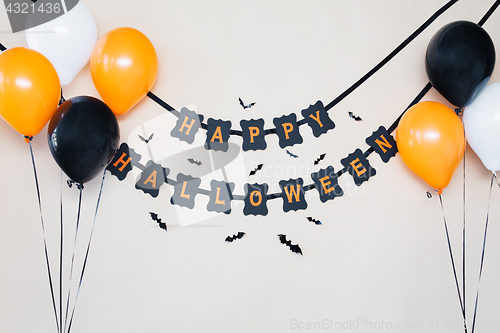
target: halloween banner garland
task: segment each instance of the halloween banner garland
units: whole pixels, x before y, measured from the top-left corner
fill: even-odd
[[[107,168],[122,181],[134,165],[143,171],[135,187],[154,197],[158,197],[160,185],[166,183],[174,186],[175,190],[170,203],[193,209],[196,194],[208,195],[210,199],[207,210],[230,214],[232,200],[241,200],[245,202],[244,215],[267,215],[267,200],[283,197],[283,211],[307,209],[304,192],[317,188],[321,201],[326,202],[344,194],[336,179],[348,171],[358,187],[377,173],[366,159],[373,151],[377,152],[386,164],[398,152],[394,138],[390,135],[396,128],[402,114],[387,131],[382,125],[365,141],[371,147],[363,153],[359,148],[340,161],[345,168],[335,173],[333,165],[310,175],[314,183],[305,186],[302,178],[283,180],[279,182],[282,193],[267,194],[268,184],[245,184],[245,195],[233,195],[234,183],[212,180],[210,191],[199,188],[202,179],[178,173],[176,181],[167,177],[171,170],[149,160],[145,165],[140,163],[140,156],[124,142],[113,160]],[[335,124],[328,115],[328,111],[341,101],[380,69],[423,31],[438,17],[459,0],[451,0],[441,8],[378,64],[334,100],[325,106],[319,101],[302,110],[303,119],[297,121],[296,113],[273,118],[274,128],[264,130],[264,119],[240,120],[241,130],[231,130],[231,121],[209,118],[207,123],[203,123],[204,117],[184,107],[179,112],[150,91],[146,95],[178,118],[175,126],[171,131],[171,136],[192,145],[195,136],[200,128],[206,130],[205,149],[226,152],[229,144],[228,140],[231,135],[241,136],[243,140],[242,151],[257,150],[264,150],[268,147],[264,136],[271,134],[277,134],[281,149],[304,142],[298,128],[307,123],[316,138],[335,128]],[[407,109],[418,102],[431,88],[430,82],[414,100]],[[240,104],[245,109],[251,105],[245,105],[239,97]],[[298,156],[286,150],[289,156],[298,158]],[[314,161],[319,164],[320,159]]]
[[[195,198],[198,193],[210,196],[207,211],[230,214],[232,200],[243,200],[245,204],[243,211],[244,215],[268,215],[267,200],[281,197],[283,201],[283,208],[284,212],[302,210],[307,209],[307,202],[305,198],[305,192],[316,188],[323,203],[343,195],[344,192],[338,183],[338,177],[345,173],[349,173],[353,178],[355,184],[359,186],[376,174],[376,170],[371,166],[367,158],[373,150],[381,156],[383,162],[387,163],[397,152],[396,142],[390,133],[382,126],[365,140],[372,147],[364,153],[359,148],[340,161],[344,168],[336,173],[332,165],[311,174],[312,183],[304,186],[304,179],[300,178],[279,181],[280,193],[267,194],[268,184],[248,183],[244,185],[244,195],[234,195],[235,184],[231,182],[212,180],[210,184],[210,190],[200,189],[201,179],[180,173],[176,174],[176,180],[168,178],[170,172],[169,168],[150,160],[144,166],[140,161],[142,157],[126,144],[122,143],[112,162],[108,165],[107,169],[120,180],[124,179],[133,166],[143,170],[135,185],[136,188],[154,197],[158,196],[161,185],[165,183],[174,186],[174,194],[170,200],[172,204],[194,209]],[[231,132],[230,121],[216,120],[209,118],[207,124],[207,132],[205,144],[205,149],[227,151],[229,145],[228,140]],[[183,107],[180,112],[180,116],[170,134],[186,142],[193,142],[195,133],[200,129],[196,125],[200,118],[195,112]],[[276,124],[281,124],[282,134],[279,145],[288,146],[292,142],[302,141],[298,128],[292,114],[275,119],[287,118],[286,122],[275,121]],[[310,127],[321,129],[322,103],[318,101],[315,105],[319,110],[307,113],[315,120]],[[252,135],[243,135],[243,146],[255,143]],[[258,129],[254,130],[249,126],[248,133],[263,137],[264,131]],[[324,157],[324,153],[315,162],[319,163]],[[420,96],[412,102],[411,106],[420,100]],[[323,118],[324,123],[328,124],[329,118]],[[259,171],[259,166],[254,171]],[[320,135],[328,131],[324,130]]]
[[[193,209],[195,196],[200,194],[209,196],[209,203],[206,210],[227,214],[231,213],[231,200],[243,200],[245,204],[243,211],[244,215],[268,215],[267,200],[283,198],[283,210],[286,212],[306,209],[305,192],[316,188],[323,203],[343,195],[343,190],[338,184],[338,177],[347,172],[353,177],[354,182],[358,186],[376,174],[376,170],[372,167],[367,159],[372,152],[378,153],[385,164],[397,154],[397,145],[391,134],[397,127],[402,116],[410,107],[418,103],[432,87],[429,82],[388,129],[382,125],[364,141],[371,147],[364,152],[359,148],[340,161],[344,168],[336,172],[332,165],[311,174],[311,179],[315,182],[305,186],[302,178],[283,180],[279,182],[281,192],[268,194],[268,184],[244,184],[245,195],[233,195],[234,183],[212,180],[210,191],[199,187],[202,179],[178,173],[175,180],[167,177],[171,170],[150,160],[145,165],[140,163],[141,155],[137,153],[125,143],[122,143],[112,162],[106,168],[120,180],[124,180],[134,165],[143,172],[134,186],[156,198],[159,194],[159,188],[165,183],[174,186],[174,193],[170,201],[173,204]],[[209,119],[211,128],[209,136],[208,125],[202,123],[204,117],[184,107],[178,111],[150,92],[149,93],[157,102],[179,118],[170,135],[189,143],[195,142],[191,131],[197,132],[200,127],[208,131],[205,143],[205,150],[227,150],[229,136],[242,131],[230,130],[230,121],[214,120]],[[294,135],[295,139],[299,136],[297,123],[282,123],[283,137],[280,143],[286,146],[288,140],[295,140],[289,133],[296,131]],[[252,143],[252,135],[247,137],[243,136],[243,145],[247,142]],[[312,118],[320,119],[321,109],[315,114],[311,111]],[[257,136],[263,137],[260,130],[252,132]],[[264,130],[264,134],[278,131],[274,130]],[[318,121],[314,121],[312,126],[320,126]],[[322,103],[318,101],[314,106],[321,107]],[[289,115],[274,119],[281,119]]]

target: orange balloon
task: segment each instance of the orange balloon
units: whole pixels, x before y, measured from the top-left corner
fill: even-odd
[[[54,67],[45,56],[38,52],[24,47],[17,47],[4,51],[0,56],[0,116],[15,129],[24,136],[31,137],[37,134],[41,131],[57,109],[61,94],[61,87],[58,75]]]
[[[153,45],[143,33],[133,28],[124,27],[112,30],[100,38],[95,46],[90,59],[90,71],[95,86],[104,102],[108,105],[115,115],[124,114],[143,98],[151,89],[156,79],[158,64],[156,52]]]
[[[398,149],[405,164],[415,173],[441,194],[443,189],[448,185],[463,156],[466,145],[463,125],[459,118],[454,111],[441,103],[428,101],[419,103],[413,106],[403,115],[397,129],[396,140]]]

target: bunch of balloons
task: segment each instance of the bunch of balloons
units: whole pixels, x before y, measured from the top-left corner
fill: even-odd
[[[430,82],[438,92],[459,110],[463,110],[463,125],[456,112],[445,105],[437,102],[420,102],[408,109],[401,119],[396,136],[398,149],[405,164],[421,178],[441,194],[443,189],[447,187],[463,156],[466,145],[466,140],[482,161],[486,168],[494,173],[500,168],[500,83],[487,85],[494,69],[496,53],[492,40],[485,30],[477,24],[466,21],[456,21],[442,27],[431,39],[426,52],[425,67]]]
[[[158,64],[156,52],[152,44],[146,36],[137,30],[130,28],[117,28],[107,33],[98,40],[96,23],[89,9],[80,1],[77,5],[65,14],[53,20],[26,30],[26,37],[29,48],[20,47],[12,48],[0,54],[0,116],[24,137],[27,143],[49,123],[47,136],[50,150],[56,162],[72,181],[82,184],[92,179],[107,166],[116,152],[119,141],[119,128],[116,116],[126,113],[150,91],[156,79]],[[87,96],[74,97],[64,102],[61,86],[69,85],[76,75],[90,61],[91,75],[95,86],[103,101]],[[28,16],[27,20],[36,18]]]
[[[80,193],[80,204],[83,185],[104,171],[117,152],[120,138],[119,126],[116,116],[127,112],[149,92],[156,79],[158,64],[156,52],[152,44],[144,34],[132,28],[120,28],[112,30],[97,40],[97,29],[93,16],[81,1],[65,14],[41,25],[28,24],[32,27],[25,32],[29,48],[18,47],[7,50],[0,54],[0,116],[24,137],[31,147],[31,140],[48,124],[47,136],[49,148],[54,159],[70,180],[68,184],[76,183]],[[88,96],[79,96],[64,100],[61,86],[68,85],[89,61],[91,74],[95,87],[103,100]],[[47,249],[45,244],[45,252],[56,321],[58,316],[54,300]],[[32,158],[39,201],[42,226],[43,222],[39,190],[34,158]],[[57,325],[62,329],[62,304]],[[35,14],[28,14],[27,21],[36,22]],[[76,242],[80,212],[79,206],[75,235]],[[83,277],[85,265],[83,265],[80,281]],[[68,291],[67,316],[70,296]],[[61,266],[62,262],[62,246],[61,242]]]

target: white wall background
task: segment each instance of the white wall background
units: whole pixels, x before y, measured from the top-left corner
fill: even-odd
[[[407,169],[399,155],[385,165],[375,153],[368,158],[378,174],[357,189],[347,174],[339,179],[347,195],[323,204],[314,190],[307,193],[308,210],[283,213],[281,199],[268,201],[269,214],[265,217],[243,216],[241,203],[228,215],[223,214],[187,227],[181,227],[166,186],[155,199],[135,189],[133,176],[122,182],[107,174],[87,268],[76,309],[72,332],[278,332],[311,331],[306,324],[321,323],[315,331],[371,332],[391,328],[401,332],[461,331],[461,314],[446,241],[438,197],[426,198],[430,187]],[[374,66],[447,1],[443,0],[356,0],[190,1],[109,1],[84,0],[97,21],[99,36],[114,28],[128,26],[141,30],[153,42],[159,57],[158,78],[152,91],[176,108],[192,104],[207,118],[231,120],[236,129],[241,119],[265,118],[267,128],[272,126],[272,119],[304,108],[320,99],[327,104]],[[316,140],[306,125],[300,128],[304,143],[289,149],[301,158],[291,159],[279,148],[277,137],[267,136],[267,150],[242,154],[247,173],[261,162],[267,169],[249,182],[267,182],[272,189],[281,180],[302,174],[307,184],[314,159],[322,153],[328,154],[320,166],[333,165],[338,171],[341,160],[356,148],[367,149],[365,139],[381,125],[388,127],[427,83],[423,60],[428,41],[440,27],[459,18],[477,22],[495,1],[489,0],[460,0],[372,78],[329,112],[337,128]],[[0,332],[56,332],[43,250],[43,239],[28,144],[6,123],[0,120]],[[471,325],[487,205],[490,174],[469,147],[466,152],[467,223],[466,310]],[[476,332],[497,332],[499,327],[500,293],[498,282],[500,275],[500,188],[493,186],[490,224],[476,326]],[[41,190],[46,233],[56,292],[58,288],[58,268],[60,171],[49,152],[44,129],[33,142]],[[461,164],[443,197],[458,274],[462,278],[462,195],[463,177]],[[164,113],[163,109],[147,98],[126,114],[118,117],[123,142],[141,124]],[[99,176],[85,186],[81,227],[75,261],[82,262],[100,183]],[[63,185],[66,264],[72,251],[78,191]],[[66,98],[82,95],[98,96],[86,66],[63,92]],[[24,33],[11,34],[5,10],[0,10],[0,42],[7,47],[26,46]],[[484,26],[495,43],[500,46],[500,10]],[[277,240],[281,232],[300,245],[305,256],[295,255]],[[169,225],[168,233],[158,228],[148,214],[156,211]],[[229,244],[223,239],[242,230],[247,233],[242,239]],[[245,112],[238,104],[238,97],[257,104]],[[434,90],[424,98],[446,103]],[[305,220],[308,215],[323,221],[319,227]],[[364,118],[356,123],[348,115],[348,110]],[[496,69],[491,82],[500,81],[500,72]],[[237,187],[234,193],[243,195],[243,188]],[[241,145],[239,136],[230,140]]]

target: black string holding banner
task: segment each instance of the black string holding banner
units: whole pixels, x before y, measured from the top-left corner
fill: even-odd
[[[368,72],[343,92],[326,106],[321,105],[321,109],[327,112],[348,96],[384,66],[408,45],[417,37],[432,23],[459,0],[450,0],[439,9],[391,52]],[[171,113],[184,121],[184,117],[174,108],[150,91],[147,96]],[[295,126],[290,130],[297,130],[297,127],[306,124],[313,125],[317,118],[310,117],[310,114],[303,115],[303,119],[290,124]],[[266,129],[258,126],[259,132],[258,136],[263,135],[277,134],[280,130],[280,126],[276,125],[274,128]],[[230,130],[230,135],[244,136],[243,125],[241,130]],[[485,16],[481,22],[485,22],[496,8],[492,7]],[[202,122],[201,119],[200,128],[207,129],[208,125]],[[328,116],[324,114],[322,114],[325,120]],[[328,126],[322,130],[327,130]],[[318,109],[318,105],[314,108]]]

